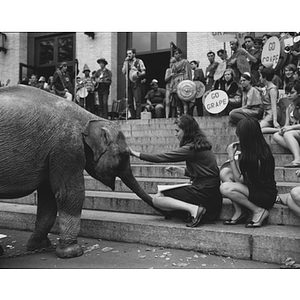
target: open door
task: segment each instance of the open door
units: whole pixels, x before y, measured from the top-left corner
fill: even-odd
[[[32,75],[33,74],[37,74],[37,69],[33,66],[28,65],[21,63],[20,62],[19,69],[19,82],[21,82],[23,78],[27,77],[29,80]]]

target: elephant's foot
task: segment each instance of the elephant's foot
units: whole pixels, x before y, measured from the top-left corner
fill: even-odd
[[[77,244],[77,241],[67,242],[60,240],[57,246],[56,247],[56,255],[61,258],[71,258],[80,256],[83,254],[83,250],[79,244]]]
[[[45,239],[42,239],[34,237],[30,237],[26,245],[28,251],[33,251],[35,250],[44,248],[49,247],[51,246],[51,242],[47,236]]]
[[[1,245],[0,246],[0,255],[1,257],[4,253],[4,251]]]

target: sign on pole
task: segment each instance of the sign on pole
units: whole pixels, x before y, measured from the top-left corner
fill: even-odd
[[[227,64],[226,63],[225,61],[224,61],[220,63],[217,68],[214,74],[214,79],[215,81],[221,78],[223,75],[226,69]]]
[[[280,55],[280,43],[278,38],[274,36],[270,38],[269,38],[263,47],[263,49],[261,57],[261,61],[264,66],[268,68],[275,68],[278,63]]]
[[[228,96],[225,91],[219,90],[214,90],[207,95],[204,101],[204,106],[207,111],[212,114],[217,114],[221,112],[225,109],[228,104]]]
[[[235,33],[231,32],[212,32],[212,35],[217,41],[222,42],[229,42],[235,38],[236,38],[236,37]]]
[[[251,68],[249,63],[244,55],[239,55],[237,58],[237,67],[239,71],[243,74],[243,73],[247,72],[251,73]]]

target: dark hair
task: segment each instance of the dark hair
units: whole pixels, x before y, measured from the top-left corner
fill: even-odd
[[[220,52],[222,54],[226,53],[227,55],[227,51],[223,49],[221,49],[217,51],[217,55],[220,56]]]
[[[134,48],[128,48],[127,51],[132,51],[133,54],[136,54],[136,49]]]
[[[244,38],[244,42],[246,39],[251,39],[254,43],[254,37],[250,35],[246,35]]]
[[[196,60],[192,60],[190,63],[190,64],[193,63],[198,66],[197,67],[200,65],[199,64]]]
[[[237,124],[236,133],[239,138],[240,144],[241,153],[239,163],[240,169],[242,174],[246,180],[250,183],[262,181],[264,180],[264,174],[271,172],[274,172],[274,158],[271,151],[270,147],[267,143],[262,133],[260,125],[257,119],[252,117],[250,117],[242,120]]]
[[[296,119],[300,121],[300,97],[298,94],[298,96],[294,101],[293,99],[294,106],[293,115]]]
[[[286,85],[285,90],[285,92],[288,93],[290,93],[293,88],[296,90],[297,94],[300,94],[300,82],[296,80],[295,82],[295,80],[290,82]]]
[[[244,73],[240,76],[247,80],[251,82],[252,82],[251,78],[252,77],[247,74]]]
[[[211,150],[212,146],[210,142],[208,141],[204,132],[200,129],[199,125],[193,117],[188,115],[184,115],[177,119],[174,124],[176,124],[179,128],[183,130],[184,134],[182,139],[180,143],[180,147],[181,147],[189,143],[191,143],[190,149],[193,150],[197,151],[204,150]]]
[[[209,54],[213,54],[215,57],[215,53],[214,52],[210,50],[207,54],[208,57]]]
[[[289,69],[289,70],[294,72],[298,69],[297,68],[294,64],[291,63],[287,65],[287,67],[286,65],[284,69]]]
[[[272,81],[273,78],[275,74],[275,70],[272,68],[263,68],[260,72],[263,78],[264,78],[268,81]]]
[[[174,53],[177,52],[180,54],[182,54],[182,50],[179,48],[175,48],[174,51]]]
[[[268,39],[272,36],[269,34],[264,34],[262,37],[262,38],[265,37]]]

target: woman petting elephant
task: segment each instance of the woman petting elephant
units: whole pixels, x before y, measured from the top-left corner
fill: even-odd
[[[59,222],[60,238],[55,253],[60,257],[73,257],[83,255],[83,250],[77,243],[77,237],[79,233],[82,207],[85,198],[84,169],[93,177],[114,190],[116,176],[120,177],[127,186],[149,205],[155,208],[151,197],[143,191],[134,177],[130,165],[130,152],[123,134],[114,123],[98,117],[83,109],[75,103],[39,89],[19,85],[0,89],[0,107],[1,111],[0,126],[0,198],[17,198],[30,194],[37,189],[38,201],[35,228],[27,244],[27,250],[33,250],[40,249],[52,245],[47,236],[59,214]]]
[[[153,203],[156,207],[166,212],[183,211],[188,212],[189,218],[187,227],[195,227],[199,225],[203,214],[207,221],[211,221],[216,219],[220,212],[222,204],[222,198],[219,189],[220,183],[218,166],[214,155],[211,150],[212,146],[194,118],[185,114],[175,122],[175,135],[179,142],[179,148],[170,152],[159,154],[150,154],[140,153],[131,149],[131,155],[146,161],[159,163],[186,162],[186,168],[177,167],[177,166],[168,167],[167,171],[187,176],[191,178],[192,184],[160,192],[154,196]]]
[[[224,222],[224,225],[235,225],[247,220],[248,214],[247,208],[252,212],[252,221],[245,226],[250,228],[261,227],[268,218],[269,214],[268,210],[272,208],[275,202],[277,195],[276,183],[274,178],[275,162],[271,150],[264,137],[261,131],[260,125],[257,119],[250,117],[239,122],[236,129],[236,134],[239,138],[239,143],[234,143],[228,146],[228,153],[230,166],[226,165],[221,168],[220,177],[223,182],[220,188],[221,194],[231,200],[235,210],[234,214],[231,219]],[[240,153],[239,157],[236,156],[238,144],[240,147]]]

